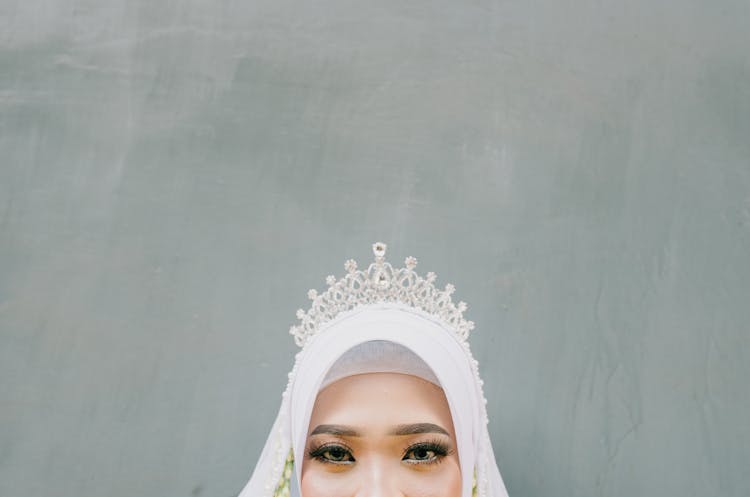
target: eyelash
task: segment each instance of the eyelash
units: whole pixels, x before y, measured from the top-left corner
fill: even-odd
[[[448,446],[437,440],[431,440],[414,444],[408,447],[403,451],[402,460],[413,465],[423,465],[436,464],[441,463],[444,457],[452,453]],[[309,450],[308,456],[325,464],[343,465],[352,463],[356,461],[352,454],[352,449],[342,443],[329,443],[313,447]],[[422,450],[435,453],[430,459],[406,459],[406,456],[417,450]],[[349,457],[349,460],[331,460],[324,455],[334,450],[344,452],[343,457]]]

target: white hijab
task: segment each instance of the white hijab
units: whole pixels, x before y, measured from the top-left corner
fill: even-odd
[[[358,371],[350,364],[329,376],[332,366],[351,349],[366,342],[385,341],[400,345],[417,355],[430,369],[415,373],[413,366],[399,371],[430,379],[433,373],[445,393],[452,415],[462,476],[462,497],[471,497],[475,471],[478,497],[507,497],[507,493],[496,463],[487,427],[486,408],[480,380],[467,343],[460,341],[448,326],[425,312],[397,303],[383,303],[362,306],[342,314],[322,328],[297,355],[278,415],[251,478],[238,497],[272,497],[281,479],[291,450],[294,461],[302,461],[312,409],[318,393],[324,383],[329,383],[345,374],[381,371],[397,372],[398,365],[384,363],[381,368],[369,362]],[[294,464],[290,493],[290,497],[301,497],[299,490],[301,464]]]

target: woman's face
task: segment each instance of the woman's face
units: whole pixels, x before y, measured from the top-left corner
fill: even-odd
[[[461,477],[453,424],[448,404],[442,389],[431,383],[415,376],[393,373],[369,373],[342,378],[319,392],[312,413],[302,469],[301,490],[303,497],[461,497]]]

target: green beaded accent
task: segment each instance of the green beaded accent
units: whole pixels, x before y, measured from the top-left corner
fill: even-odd
[[[472,497],[477,497],[478,493],[477,477],[476,473],[476,469],[475,468],[473,475],[473,476]]]
[[[290,497],[290,484],[294,463],[294,457],[293,450],[290,449],[290,451],[285,463],[279,482],[273,494],[273,497]]]

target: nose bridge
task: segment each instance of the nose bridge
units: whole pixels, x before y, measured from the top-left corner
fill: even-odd
[[[355,497],[404,497],[398,486],[397,475],[392,468],[387,468],[387,461],[382,458],[374,457],[376,458],[370,458],[360,466],[361,472],[359,489]]]

